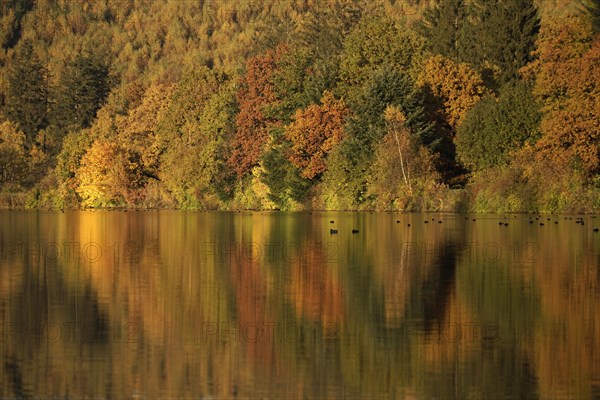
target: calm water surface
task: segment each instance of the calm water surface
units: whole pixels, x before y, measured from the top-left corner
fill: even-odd
[[[155,211],[141,212],[0,212],[0,397],[131,398],[470,398],[477,399],[568,398],[600,398],[600,233],[593,232],[600,220],[586,215],[584,225],[576,224],[576,216],[544,216],[529,224],[529,216],[360,213],[214,213]]]

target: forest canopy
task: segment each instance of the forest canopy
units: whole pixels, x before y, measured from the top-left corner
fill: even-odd
[[[207,0],[201,1],[173,0],[6,0],[0,6],[0,206],[38,208],[123,207],[137,208],[232,209],[333,209],[521,211],[554,212],[594,210],[600,208],[600,0],[543,1],[527,0],[376,0]]]

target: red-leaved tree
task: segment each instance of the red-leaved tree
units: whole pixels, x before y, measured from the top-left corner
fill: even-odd
[[[285,46],[280,46],[273,50],[269,50],[248,60],[245,74],[242,79],[241,86],[237,94],[237,99],[239,106],[239,112],[236,117],[236,130],[231,145],[232,150],[228,162],[229,166],[235,170],[240,178],[258,164],[263,148],[269,137],[269,128],[278,124],[277,120],[268,114],[268,109],[277,99],[271,79],[277,67],[277,62],[283,53],[287,50]]]

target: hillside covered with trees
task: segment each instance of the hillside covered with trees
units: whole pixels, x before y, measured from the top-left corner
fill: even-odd
[[[108,207],[210,209],[333,209],[518,211],[560,212],[600,210],[600,1],[469,0],[413,1],[305,0],[152,0],[4,0],[0,7],[0,206],[38,208]]]

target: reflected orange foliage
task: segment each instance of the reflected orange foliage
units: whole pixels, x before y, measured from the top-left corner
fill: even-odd
[[[334,323],[338,326],[343,319],[344,301],[341,283],[337,277],[331,273],[331,265],[327,264],[326,258],[320,249],[311,248],[306,255],[307,262],[294,262],[292,266],[292,278],[288,288],[288,294],[295,308],[297,315],[314,322],[319,322],[324,328]]]

